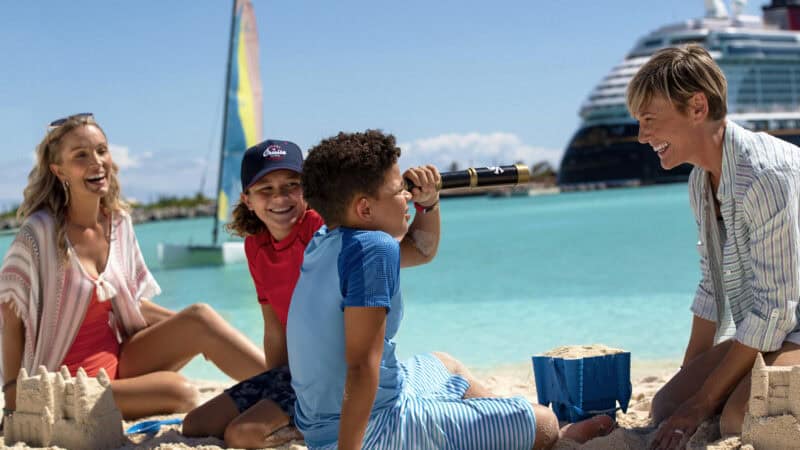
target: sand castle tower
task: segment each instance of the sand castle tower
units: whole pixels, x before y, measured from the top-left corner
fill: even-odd
[[[800,383],[800,366],[766,366],[763,357],[759,353],[753,368],[751,377],[751,391],[749,403],[749,412],[745,414],[742,437],[742,443],[751,445],[758,450],[764,450],[796,448],[800,439]]]
[[[9,445],[19,442],[24,442],[32,446],[40,447],[57,446],[72,449],[116,448],[124,444],[121,413],[117,409],[110,388],[110,381],[105,371],[101,370],[96,378],[90,378],[82,368],[78,370],[76,377],[72,378],[66,366],[62,366],[60,372],[49,373],[44,366],[40,366],[36,375],[29,377],[25,369],[21,369],[17,381],[17,392],[16,411],[7,420],[5,427],[5,442]]]

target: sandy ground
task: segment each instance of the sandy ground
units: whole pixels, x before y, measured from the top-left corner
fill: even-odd
[[[574,442],[563,440],[556,445],[556,450],[590,449],[611,450],[646,449],[655,431],[649,424],[648,412],[651,399],[655,393],[677,369],[677,362],[658,362],[638,363],[634,360],[632,368],[633,394],[627,413],[618,412],[617,417],[618,428],[606,437],[598,438],[581,445]],[[502,396],[521,395],[532,401],[536,399],[535,385],[530,364],[517,366],[497,367],[490,370],[475,370],[476,376],[485,382],[488,388]],[[125,450],[140,449],[215,449],[226,448],[223,441],[214,438],[194,439],[187,438],[181,435],[179,425],[164,426],[157,435],[134,435],[129,438],[130,443],[120,448]],[[727,450],[740,448],[741,444],[738,438],[720,440],[717,422],[709,421],[701,426],[685,447],[691,449]],[[216,382],[197,381],[196,384],[200,390],[202,401],[208,400],[219,393],[226,385]],[[294,450],[306,448],[300,440],[276,448],[280,450]],[[18,444],[12,447],[3,447],[16,449],[31,448],[22,444]],[[136,422],[125,422],[126,428]]]

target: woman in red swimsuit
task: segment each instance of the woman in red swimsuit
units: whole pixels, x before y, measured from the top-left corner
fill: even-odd
[[[25,220],[0,269],[0,310],[2,314],[2,372],[6,414],[15,407],[15,381],[21,366],[31,372],[41,365],[53,372],[65,364],[74,375],[80,367],[93,377],[103,369],[110,378],[115,401],[126,420],[156,414],[188,411],[196,405],[197,391],[177,371],[200,353],[234,379],[243,380],[266,369],[264,353],[228,324],[209,306],[197,303],[175,314],[148,300],[161,292],[142,257],[125,204],[121,199],[116,166],[112,160],[105,134],[90,114],[78,114],[53,122],[37,150],[37,162],[31,173],[18,214]]]

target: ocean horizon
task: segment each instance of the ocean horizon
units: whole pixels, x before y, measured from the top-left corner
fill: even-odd
[[[442,235],[438,256],[428,265],[403,270],[400,275],[406,314],[397,337],[397,353],[402,358],[426,351],[445,351],[478,370],[530,364],[530,357],[558,346],[598,343],[630,351],[636,364],[680,361],[687,342],[692,318],[689,310],[699,278],[696,226],[690,210],[686,183],[645,187],[505,198],[471,197],[442,199]],[[175,311],[196,302],[208,303],[260,347],[264,325],[247,264],[170,270],[160,269],[155,248],[159,242],[205,244],[211,241],[212,218],[203,218],[136,224],[137,235],[145,260],[164,291],[154,301]],[[187,377],[222,381],[228,378],[203,358],[196,358],[182,371]],[[4,255],[14,235],[0,236],[0,250]]]

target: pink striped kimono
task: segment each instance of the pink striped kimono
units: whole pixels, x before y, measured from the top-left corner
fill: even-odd
[[[52,371],[59,368],[81,325],[95,288],[101,301],[111,300],[113,309],[110,319],[121,337],[130,336],[147,325],[140,311],[141,298],[151,298],[160,293],[160,288],[146,266],[136,239],[130,216],[123,212],[114,213],[112,217],[109,257],[105,270],[95,281],[87,275],[72,248],[68,243],[68,261],[59,257],[55,237],[54,221],[49,212],[39,210],[26,219],[9,249],[0,268],[0,303],[10,302],[25,326],[25,342],[22,365],[30,373],[41,365]],[[0,376],[2,370],[0,357]]]

